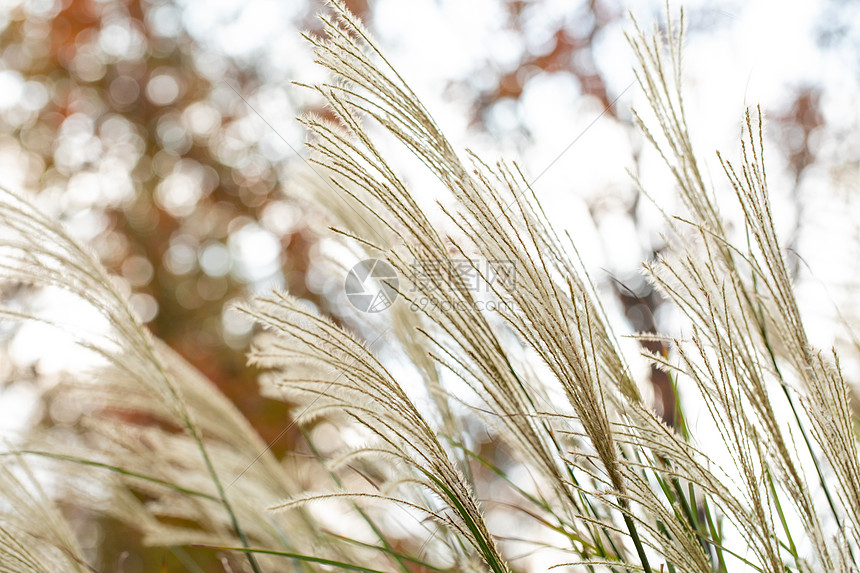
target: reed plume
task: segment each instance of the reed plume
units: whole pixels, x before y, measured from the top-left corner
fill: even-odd
[[[359,260],[368,258],[388,262],[400,276],[395,304],[373,321],[322,316],[312,305],[279,291],[250,300],[238,307],[261,326],[248,359],[265,372],[260,380],[264,394],[295,404],[305,450],[277,460],[247,422],[212,384],[142,327],[124,296],[96,258],[25,198],[3,190],[0,203],[0,267],[5,281],[66,289],[99,310],[110,327],[106,333],[71,333],[102,361],[96,371],[80,375],[62,387],[73,398],[93,404],[76,447],[64,450],[54,434],[34,435],[6,447],[0,490],[0,564],[8,571],[92,570],[57,506],[54,491],[40,487],[30,464],[110,489],[106,512],[132,523],[155,545],[201,545],[230,551],[234,570],[493,571],[503,573],[535,568],[535,554],[555,568],[590,571],[856,571],[855,554],[860,551],[860,466],[847,385],[836,353],[810,345],[772,218],[764,155],[763,116],[757,108],[745,115],[740,158],[718,158],[743,216],[744,236],[732,239],[692,146],[681,89],[683,13],[665,34],[638,29],[628,39],[637,61],[637,82],[649,101],[653,123],[634,114],[640,129],[670,170],[686,212],[665,216],[669,248],[642,271],[682,314],[681,334],[658,337],[670,350],[661,356],[643,351],[645,358],[666,371],[716,435],[717,446],[666,424],[654,411],[576,248],[576,236],[559,232],[517,164],[459,154],[362,24],[337,0],[322,18],[323,35],[307,37],[331,81],[308,87],[324,97],[332,115],[302,117],[317,173],[297,172],[293,192],[313,202],[332,227],[330,238]],[[410,150],[455,201],[441,203],[447,234],[414,197],[376,138],[389,137]],[[482,301],[461,272],[416,274],[416,265],[457,268],[489,285],[497,312],[481,310]],[[51,320],[5,308],[5,317],[16,320]],[[516,269],[516,281],[501,280],[506,265]]]

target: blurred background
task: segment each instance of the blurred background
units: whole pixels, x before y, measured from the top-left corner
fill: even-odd
[[[315,15],[324,6],[317,0],[126,0],[0,1],[0,185],[35,193],[121,277],[137,311],[153,331],[209,377],[233,401],[280,456],[301,438],[295,429],[282,434],[290,419],[290,406],[260,397],[253,370],[244,365],[252,326],[229,306],[251,293],[274,287],[288,289],[347,326],[356,318],[343,302],[342,280],[316,268],[326,223],[301,190],[305,135],[293,117],[304,112],[327,113],[309,91],[292,84],[322,79],[299,32],[319,30]],[[674,329],[671,313],[639,275],[640,264],[663,249],[660,213],[636,190],[627,171],[637,174],[662,205],[673,205],[673,183],[631,123],[630,105],[645,107],[632,73],[633,58],[623,35],[632,29],[631,12],[645,28],[664,20],[665,5],[660,1],[568,0],[350,0],[346,4],[364,19],[385,51],[459,149],[471,148],[488,161],[503,157],[519,162],[557,226],[570,232],[599,284],[617,302],[611,310],[630,332]],[[761,104],[768,121],[769,186],[809,328],[819,346],[856,346],[851,326],[860,314],[860,192],[860,3],[850,1],[784,2],[762,0],[715,2],[684,1],[687,14],[686,93],[692,136],[717,189],[726,189],[713,150],[736,154],[744,106]],[[60,342],[39,326],[2,325],[0,427],[8,437],[34,426],[74,424],[76,405],[51,403],[50,375],[68,364]],[[135,534],[103,517],[81,516],[81,537],[103,571],[185,570],[189,563],[176,551],[142,548]],[[655,406],[671,424],[675,409],[664,374],[652,371]],[[417,195],[433,192],[425,175],[406,162],[403,168]],[[858,372],[855,350],[843,361],[852,375]],[[2,293],[7,300],[36,295],[23,291]],[[211,555],[211,571],[223,570],[216,553]]]

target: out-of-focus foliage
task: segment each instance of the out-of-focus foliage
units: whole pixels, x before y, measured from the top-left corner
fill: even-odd
[[[250,286],[287,286],[314,300],[304,281],[313,240],[296,207],[279,196],[281,158],[259,144],[259,120],[237,94],[260,84],[255,69],[202,49],[183,27],[182,8],[170,2],[73,0],[66,2],[26,2],[3,9],[0,84],[0,180],[50,196],[65,221],[88,240],[111,271],[122,277],[135,309],[152,331],[200,369],[240,408],[268,443],[283,430],[289,407],[258,395],[255,370],[244,367],[250,325],[228,309]],[[100,561],[120,570],[155,567],[163,552],[137,553],[129,531],[112,522],[97,523],[81,515],[81,531],[104,551]],[[289,433],[273,443],[273,452],[290,449],[295,433]],[[49,424],[65,421],[56,419],[49,394],[44,423]]]
[[[327,309],[329,302],[304,284],[315,240],[305,224],[299,207],[281,198],[283,151],[276,153],[260,139],[260,128],[269,129],[241,97],[265,84],[246,58],[238,63],[212,49],[201,47],[184,27],[183,7],[170,2],[74,0],[66,3],[28,2],[6,9],[2,43],[4,68],[0,81],[7,91],[0,105],[0,164],[12,166],[2,175],[19,174],[18,185],[57,197],[64,218],[89,239],[109,268],[125,278],[136,308],[152,330],[215,381],[255,423],[265,438],[274,438],[282,427],[284,410],[260,399],[254,390],[253,372],[242,368],[250,326],[227,309],[248,286],[278,285]],[[527,41],[509,68],[490,67],[492,89],[468,84],[469,97],[475,101],[476,128],[494,130],[487,110],[519,96],[530,77],[540,73],[571,73],[580,83],[583,95],[594,97],[617,119],[613,98],[593,60],[593,41],[604,26],[622,16],[617,5],[594,2],[578,6],[575,28],[571,18],[558,22],[548,41],[532,46]],[[525,40],[542,10],[542,2],[507,2],[510,30]],[[352,2],[351,10],[373,16],[364,2]],[[290,446],[288,438],[276,444],[276,452]],[[652,295],[637,292],[637,302]],[[310,19],[294,25],[317,25]]]
[[[215,381],[257,425],[264,436],[273,437],[280,428],[285,411],[261,400],[255,390],[254,373],[245,369],[243,352],[251,328],[226,309],[250,285],[285,285],[313,298],[303,284],[312,239],[295,207],[277,195],[281,182],[276,158],[258,143],[254,114],[236,92],[260,84],[253,68],[238,69],[228,57],[201,49],[183,28],[181,7],[168,2],[74,0],[66,3],[28,2],[8,10],[2,37],[4,104],[0,113],[0,163],[16,167],[3,173],[21,173],[20,185],[56,197],[64,219],[87,236],[109,268],[124,278],[137,311],[150,328]]]
[[[186,29],[183,7],[169,2],[72,0],[64,2],[34,1],[2,8],[0,44],[0,181],[8,183],[10,174],[21,175],[12,185],[38,190],[59,205],[62,218],[90,242],[111,270],[121,276],[139,314],[153,331],[207,375],[235,402],[278,456],[295,445],[296,430],[281,435],[288,419],[288,407],[258,396],[254,371],[243,367],[250,326],[226,308],[250,289],[268,285],[286,286],[295,295],[312,301],[326,314],[336,310],[324,292],[306,279],[317,241],[300,206],[283,198],[285,151],[272,149],[270,129],[242,98],[274,83],[247,58],[235,61],[208,46],[204,48]],[[573,78],[580,96],[598,103],[606,118],[635,133],[628,111],[613,104],[620,94],[597,61],[597,46],[604,32],[624,18],[624,8],[608,0],[578,2],[565,18],[546,23],[547,1],[499,0],[508,15],[504,29],[516,40],[504,66],[488,61],[479,81],[451,82],[447,95],[473,101],[472,128],[499,134],[498,118],[518,106],[532,79],[551,74]],[[834,133],[821,111],[823,86],[800,85],[781,109],[768,109],[778,144],[794,180],[794,199],[800,222],[804,198],[800,192],[803,177],[815,168],[823,132]],[[617,267],[617,295],[632,331],[656,332],[661,296],[645,282],[628,280],[635,269]],[[597,225],[620,214],[640,230],[639,196],[632,185],[611,199],[595,201],[588,206]],[[666,373],[655,367],[650,371],[658,408],[668,423],[675,422],[674,393]],[[822,26],[821,39],[830,46],[851,42],[847,3],[830,3],[839,25]],[[314,29],[312,1],[291,24]],[[373,5],[357,0],[348,6],[373,23]],[[660,340],[642,340],[643,347],[657,355],[667,351]],[[646,258],[659,254],[662,243],[640,244]],[[529,136],[529,124],[515,113],[517,134]],[[129,559],[118,552],[104,558],[112,564]],[[856,171],[856,160],[849,155],[840,167]],[[691,28],[708,28],[713,22],[695,18]],[[793,249],[801,233],[799,225],[787,245]],[[82,517],[81,531],[92,531],[88,518]],[[798,273],[798,259],[789,258],[793,273]],[[45,408],[47,423],[57,409]],[[637,145],[631,144],[635,163],[639,160]]]
[[[34,432],[0,454],[8,463],[0,491],[14,497],[1,514],[18,535],[0,528],[0,556],[11,570],[84,570],[99,557],[88,554],[52,501],[102,509],[142,532],[150,545],[224,549],[224,570],[327,570],[329,566],[362,571],[515,571],[555,569],[721,572],[749,570],[774,572],[855,571],[860,539],[860,457],[839,353],[819,351],[808,336],[774,219],[761,109],[747,111],[737,160],[717,154],[732,195],[727,197],[712,186],[694,145],[681,85],[681,37],[674,27],[630,37],[638,86],[650,106],[651,121],[633,112],[642,136],[661,156],[684,210],[664,221],[669,230],[663,255],[644,266],[648,277],[681,315],[682,335],[645,336],[646,357],[704,405],[679,409],[675,428],[664,423],[644,392],[654,373],[632,367],[642,352],[614,336],[614,322],[570,235],[556,230],[525,173],[514,163],[487,164],[474,154],[467,164],[364,27],[342,4],[334,1],[322,36],[310,36],[316,62],[331,72],[333,80],[313,85],[333,110],[328,118],[304,114],[314,162],[330,175],[327,185],[305,185],[306,194],[337,223],[326,239],[362,259],[381,256],[405,278],[404,300],[377,319],[352,317],[376,335],[363,340],[299,299],[277,291],[241,306],[269,331],[257,335],[250,357],[268,371],[261,380],[268,393],[303,405],[296,420],[306,439],[284,462],[276,458],[231,403],[181,358],[152,338],[107,270],[57,222],[24,197],[4,190],[0,207],[0,279],[59,288],[87,302],[110,325],[101,336],[73,331],[107,363],[92,376],[79,372],[64,395],[91,408],[85,443]],[[375,122],[411,151],[459,203],[446,212],[458,234],[439,228],[365,126]],[[499,305],[490,313],[467,277],[445,273],[409,274],[416,262],[441,262],[451,268],[458,254],[491,262],[515,264],[517,280],[487,280]],[[27,474],[56,472],[68,466],[58,486],[44,493]],[[24,307],[1,309],[8,319],[58,321]],[[742,233],[734,233],[723,209],[732,205],[742,213]],[[408,309],[405,303],[439,294],[449,300]],[[696,421],[688,434],[682,419]],[[95,496],[96,484],[110,493]]]

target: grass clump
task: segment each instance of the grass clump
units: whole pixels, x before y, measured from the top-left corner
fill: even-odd
[[[460,277],[434,273],[399,290],[402,299],[360,337],[283,292],[262,296],[240,307],[262,327],[249,358],[266,372],[260,381],[266,394],[296,403],[307,449],[278,461],[237,411],[208,381],[146,331],[99,262],[26,199],[3,190],[0,208],[3,279],[65,289],[92,304],[112,327],[109,335],[80,336],[80,343],[103,358],[103,368],[66,386],[70,399],[88,400],[92,413],[72,448],[45,434],[6,449],[0,483],[4,496],[0,526],[0,566],[9,571],[93,571],[57,505],[35,476],[46,470],[65,473],[84,498],[95,484],[111,493],[96,504],[141,530],[151,545],[204,546],[225,551],[232,570],[487,571],[502,573],[526,570],[535,553],[558,569],[623,572],[853,571],[860,544],[860,471],[849,393],[836,353],[813,348],[807,339],[770,211],[760,110],[747,112],[739,160],[720,159],[747,227],[743,244],[732,243],[689,140],[681,90],[681,33],[670,25],[665,36],[637,31],[629,40],[638,61],[637,78],[656,119],[652,125],[635,118],[670,170],[687,212],[666,218],[671,246],[644,272],[683,315],[685,338],[658,337],[671,352],[646,357],[698,396],[719,443],[703,452],[696,435],[667,426],[646,400],[612,329],[599,295],[576,255],[575,239],[555,230],[516,164],[488,164],[470,154],[462,159],[359,21],[337,1],[323,19],[324,37],[307,37],[333,81],[312,86],[327,102],[335,120],[305,116],[314,161],[328,184],[306,182],[338,229],[334,236],[361,257],[383,259],[408,278],[416,261],[484,260],[514,264],[517,283],[486,279],[502,304],[496,313],[478,312],[474,293]],[[417,156],[457,202],[444,211],[459,232],[456,238],[439,233],[382,152],[364,123],[376,123]],[[409,303],[442,291],[451,304],[409,310]],[[6,308],[9,320],[45,320]],[[475,274],[502,270],[474,265]],[[146,418],[118,415],[133,410]]]

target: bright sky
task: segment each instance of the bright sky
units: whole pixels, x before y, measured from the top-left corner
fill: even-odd
[[[490,114],[493,137],[468,127],[471,102],[446,96],[446,87],[452,80],[480,82],[482,65],[486,60],[505,70],[515,64],[521,39],[505,27],[506,13],[498,0],[459,1],[455,0],[374,0],[372,29],[384,50],[459,149],[472,148],[490,160],[501,157],[518,161],[528,175],[542,173],[574,139],[579,138],[534,186],[559,226],[569,229],[591,265],[625,271],[636,267],[645,254],[634,246],[641,242],[626,217],[611,215],[596,229],[586,207],[597,199],[626,198],[633,190],[624,169],[630,167],[630,132],[605,116],[592,124],[603,110],[596,100],[581,97],[577,83],[568,74],[545,74],[530,81],[519,103],[497,105]],[[713,151],[719,149],[730,158],[736,155],[744,106],[760,104],[766,113],[783,110],[790,102],[794,88],[809,84],[823,87],[821,107],[829,129],[860,127],[860,64],[850,45],[824,51],[816,40],[821,28],[839,17],[849,29],[860,27],[860,10],[854,5],[834,15],[828,2],[758,0],[720,4],[698,0],[671,4],[674,18],[683,4],[691,28],[685,50],[686,98],[693,139],[716,186],[726,187]],[[833,315],[831,302],[814,285],[818,280],[835,287],[857,276],[857,243],[844,239],[855,234],[850,206],[845,205],[846,189],[833,189],[829,170],[858,158],[858,149],[835,148],[823,138],[815,141],[821,167],[809,171],[799,186],[805,221],[799,247],[815,280],[802,290],[812,329],[824,347],[833,343],[832,324],[817,317]],[[185,22],[219,49],[232,53],[263,55],[277,81],[318,78],[318,72],[307,67],[308,51],[283,25],[300,8],[266,0],[243,2],[220,0],[216,3],[189,0]],[[631,86],[633,59],[623,33],[633,28],[628,18],[607,27],[596,39],[597,64],[606,77],[612,94],[623,93],[616,105],[625,117],[630,106],[647,107],[637,86]],[[768,153],[771,189],[782,232],[790,233],[794,224],[792,186],[782,155],[773,144]],[[568,21],[580,2],[547,1],[525,22],[530,46],[545,43],[557,22]],[[290,107],[270,95],[259,98],[258,110],[298,149],[303,136],[290,116]],[[656,199],[671,204],[675,190],[665,171],[647,151],[642,178]],[[665,3],[654,0],[635,0],[624,4],[646,29],[663,19]],[[415,173],[411,179],[418,195],[431,195],[434,188]],[[518,122],[529,130],[532,138],[525,142],[517,128]],[[856,178],[845,185],[857,189]]]

